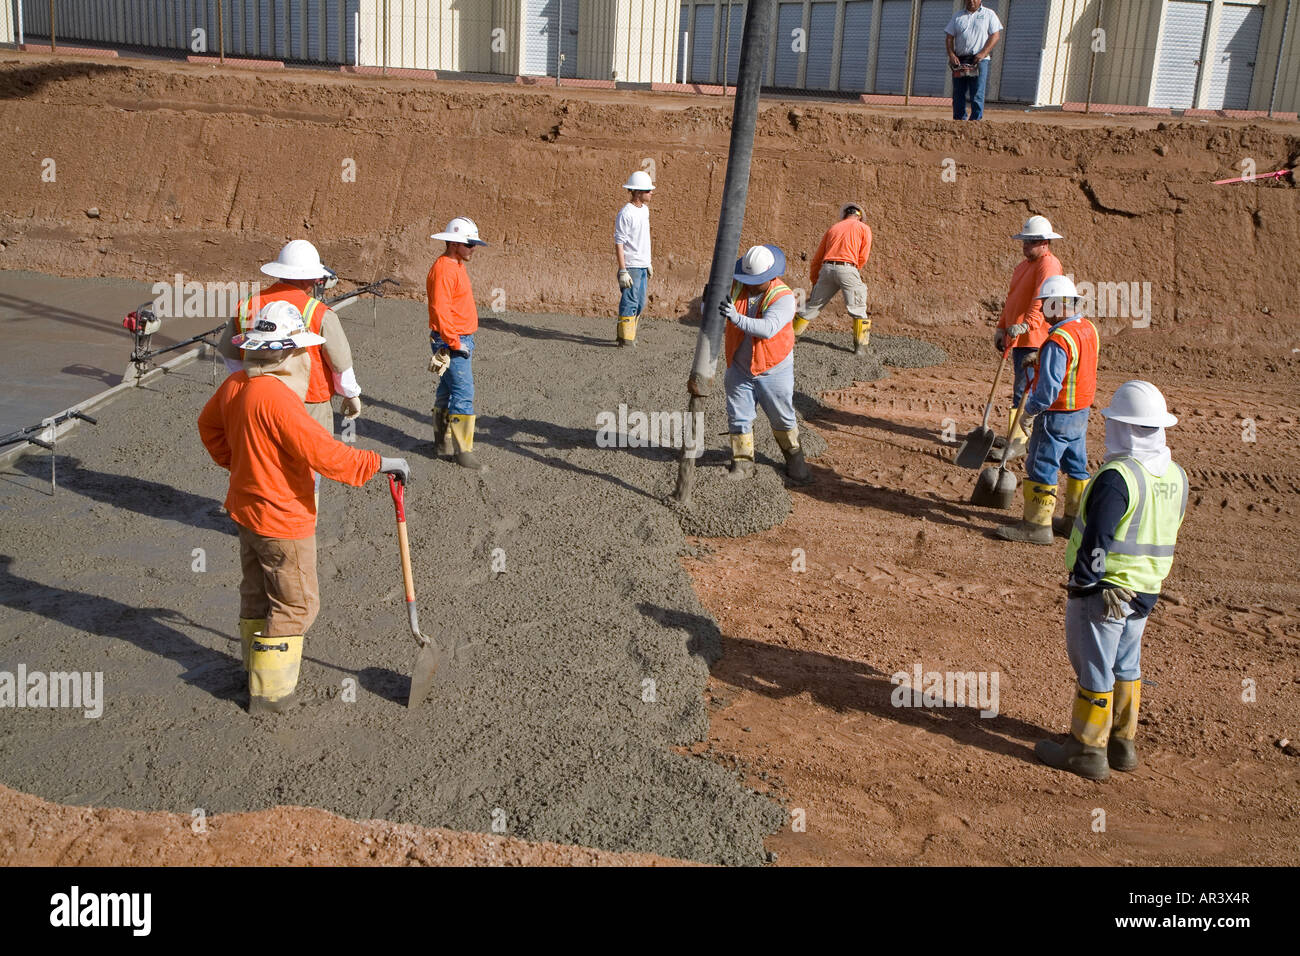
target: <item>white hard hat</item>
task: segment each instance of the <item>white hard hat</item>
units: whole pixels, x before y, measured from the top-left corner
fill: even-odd
[[[232,344],[249,351],[266,350],[287,350],[325,344],[326,338],[309,331],[306,327],[302,313],[290,302],[278,300],[267,304],[259,310],[249,332],[235,335],[232,339]]]
[[[460,243],[472,246],[487,245],[484,241],[479,238],[478,228],[472,220],[466,217],[458,217],[451,220],[443,232],[433,235],[429,238],[446,241]]]
[[[1026,220],[1021,232],[1013,236],[1013,240],[1021,241],[1030,240],[1052,240],[1064,238],[1053,230],[1051,224],[1048,219],[1042,216],[1036,215]]]
[[[737,260],[733,277],[737,281],[746,285],[759,285],[782,274],[785,269],[786,260],[783,252],[778,247],[769,245],[757,245],[750,248],[741,258]]]
[[[850,212],[850,210],[857,210],[860,215],[864,213],[864,207],[860,202],[852,201],[844,204],[841,208],[840,214],[842,218]]]
[[[332,274],[322,263],[317,250],[311,242],[301,239],[288,242],[281,250],[276,260],[262,266],[261,271],[265,274],[282,279],[305,280],[324,278]]]
[[[654,185],[648,173],[641,170],[636,170],[629,177],[623,188],[635,191],[645,191],[649,192],[655,189]]]
[[[1170,427],[1177,424],[1178,418],[1169,413],[1165,398],[1158,388],[1151,383],[1139,379],[1122,384],[1114,393],[1110,403],[1102,412],[1103,417],[1129,424],[1150,427]]]
[[[1036,297],[1037,299],[1064,298],[1076,299],[1080,297],[1075,284],[1070,277],[1062,275],[1049,277],[1043,282]]]

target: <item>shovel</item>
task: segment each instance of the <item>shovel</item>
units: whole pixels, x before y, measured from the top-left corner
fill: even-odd
[[[968,434],[957,451],[955,462],[959,467],[974,469],[978,468],[986,461],[995,441],[995,434],[988,424],[993,407],[994,400],[1010,348],[1008,347],[1003,353],[1001,361],[998,367],[983,418],[982,424]]]
[[[1011,443],[1011,429],[1009,428],[1006,442],[999,465],[995,468],[991,466],[981,470],[970,499],[971,504],[983,507],[989,507],[1004,510],[1010,507],[1014,501],[1017,487],[1017,479],[1014,473],[1007,470],[1008,453]],[[1026,387],[1017,406],[1016,422],[1022,415],[1030,389]]]
[[[395,508],[402,569],[409,622],[412,635],[421,647],[412,675],[407,708],[417,708],[429,694],[436,672],[447,656],[436,641],[420,634],[404,509],[404,484],[394,475],[388,474],[389,484]]]

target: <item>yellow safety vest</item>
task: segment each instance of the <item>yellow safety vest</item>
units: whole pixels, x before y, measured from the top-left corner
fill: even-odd
[[[1117,471],[1124,479],[1128,494],[1128,508],[1115,530],[1114,540],[1105,558],[1103,581],[1143,593],[1158,594],[1163,581],[1171,569],[1178,532],[1185,514],[1188,497],[1188,481],[1185,471],[1175,462],[1163,477],[1154,477],[1136,458],[1121,458],[1106,463],[1093,477],[1085,490],[1067,546],[1065,558],[1067,570],[1073,570],[1085,527],[1087,503],[1098,476],[1108,470]]]

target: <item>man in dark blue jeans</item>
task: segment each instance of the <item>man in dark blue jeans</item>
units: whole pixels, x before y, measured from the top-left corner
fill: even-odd
[[[967,100],[970,99],[970,120],[981,120],[983,115],[983,106],[987,85],[991,52],[1000,40],[1003,27],[995,12],[982,6],[982,0],[965,0],[963,11],[953,16],[944,30],[949,64],[953,72],[953,115],[955,120],[965,120],[967,116]]]

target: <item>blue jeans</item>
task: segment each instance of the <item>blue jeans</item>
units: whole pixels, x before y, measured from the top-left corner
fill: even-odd
[[[1086,435],[1090,409],[1080,409],[1072,412],[1056,411],[1044,411],[1035,418],[1027,450],[1026,475],[1029,480],[1046,485],[1057,485],[1059,471],[1073,478],[1085,480],[1089,477],[1087,461]]]
[[[450,368],[440,377],[435,399],[435,407],[447,409],[451,414],[466,415],[474,414],[474,389],[471,360],[474,348],[474,336],[470,334],[459,336],[460,346],[471,356],[463,358],[452,353]],[[435,331],[430,331],[431,350],[435,353],[447,345]]]
[[[1014,372],[1013,393],[1012,397],[1013,407],[1018,407],[1020,398],[1032,377],[1033,370],[1022,365],[1024,358],[1039,351],[1035,348],[1021,347],[1012,348],[1010,359],[1013,363]]]
[[[990,58],[985,58],[980,62],[977,75],[970,77],[953,77],[952,87],[953,95],[953,116],[955,120],[965,120],[967,112],[967,97],[971,100],[970,120],[982,120],[986,90],[990,66]]]
[[[630,288],[621,290],[619,306],[619,317],[625,317],[638,316],[644,311],[647,297],[648,276],[647,269],[638,267],[628,267],[627,270],[631,275],[633,283]]]
[[[1082,597],[1071,597],[1066,602],[1065,621],[1067,654],[1081,687],[1099,693],[1111,691],[1116,680],[1131,681],[1140,679],[1141,640],[1148,617],[1132,617],[1132,607],[1127,605],[1130,615],[1123,620],[1104,619],[1105,602],[1101,592]]]
[[[727,367],[724,381],[729,430],[733,435],[751,432],[756,410],[756,401],[766,414],[774,430],[789,431],[796,427],[797,421],[793,404],[794,377],[793,372],[793,354],[756,377],[748,369],[749,358],[745,358],[743,367],[738,361]]]

